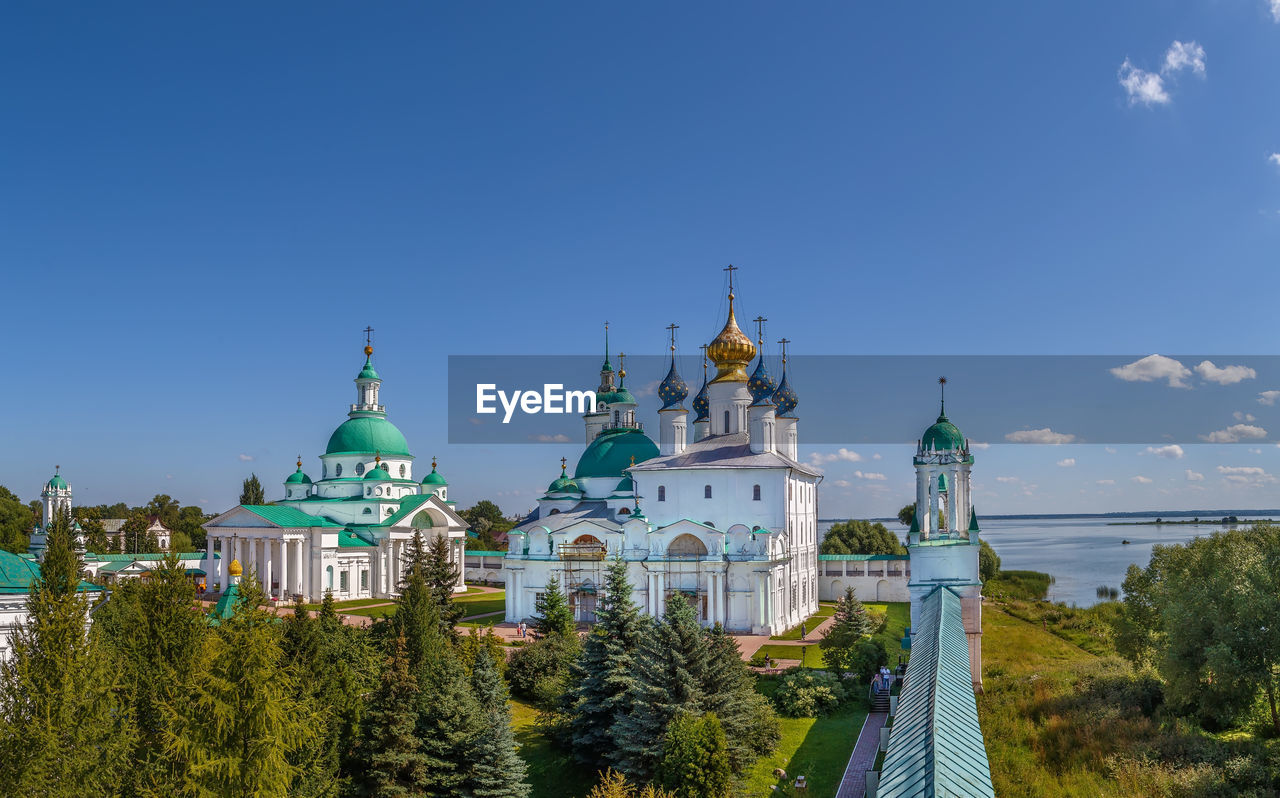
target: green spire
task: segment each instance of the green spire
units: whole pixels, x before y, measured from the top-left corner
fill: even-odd
[[[972,535],[980,531],[976,514],[976,510],[971,510],[971,516],[968,530],[972,537]]]
[[[613,370],[609,358],[609,343],[608,339],[609,323],[607,320],[604,324],[605,330],[605,357],[604,362],[601,368],[601,372],[610,372]]]

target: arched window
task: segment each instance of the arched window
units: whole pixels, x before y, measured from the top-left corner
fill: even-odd
[[[753,501],[761,501],[761,486],[757,484],[753,485],[752,494]]]
[[[554,508],[550,510],[548,514],[551,515],[557,514],[561,512],[559,509]]]
[[[630,515],[631,511],[627,507],[623,507],[619,509],[619,515]]]
[[[342,473],[342,467],[341,463],[337,463],[335,469],[335,477],[341,477]]]
[[[401,464],[399,467],[399,473],[401,478],[405,478],[407,471],[406,464]]]
[[[712,488],[709,484],[704,486],[704,499],[712,499]]]
[[[328,566],[326,570],[327,583],[327,587],[329,590],[333,590],[333,582],[334,570],[333,566]]]
[[[357,463],[355,470],[355,475],[360,476],[364,474],[365,468],[363,463]]]
[[[723,433],[728,435],[729,429],[730,412],[727,409],[724,412],[724,426]]]
[[[620,411],[616,410],[614,412],[614,422],[616,426],[620,421]]]
[[[363,510],[363,514],[372,514],[372,509],[366,506]]]
[[[375,495],[381,496],[383,492],[382,486],[381,488],[380,486],[375,489]]]
[[[429,529],[433,527],[433,521],[428,512],[424,510],[416,514],[411,521],[411,527],[417,529]]]
[[[657,493],[657,501],[664,502],[666,498],[665,490],[665,486],[658,486]]]

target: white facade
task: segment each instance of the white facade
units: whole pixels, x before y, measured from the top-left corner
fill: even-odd
[[[855,596],[862,602],[909,602],[911,598],[909,583],[912,574],[909,557],[905,555],[819,555],[819,600],[835,601],[843,597],[847,588],[854,588]]]
[[[397,596],[408,546],[416,531],[422,534],[425,546],[441,535],[450,542],[450,557],[460,571],[456,591],[465,591],[462,574],[466,524],[447,498],[447,484],[434,467],[420,483],[413,479],[413,460],[402,435],[390,422],[379,399],[381,381],[368,358],[373,348],[366,347],[366,363],[356,381],[358,401],[350,406],[347,420],[332,435],[325,453],[320,456],[322,478],[314,483],[302,470],[302,461],[284,483],[284,497],[270,506],[236,506],[204,525],[209,537],[205,566],[211,587],[229,585],[229,563],[238,559],[247,578],[251,568],[269,597],[285,602],[297,595],[308,601],[319,601],[329,591],[338,599]]]
[[[564,470],[539,501],[537,510],[509,533],[510,549],[504,561],[508,622],[532,618],[537,596],[556,577],[580,621],[592,621],[607,558],[620,555],[627,563],[635,603],[647,614],[661,616],[672,593],[685,593],[704,624],[719,623],[731,630],[771,635],[799,624],[818,608],[817,486],[821,475],[795,460],[795,448],[779,447],[777,422],[784,416],[791,441],[795,441],[794,392],[781,396],[761,363],[750,379],[744,370],[758,350],[736,325],[731,292],[729,319],[707,351],[718,371],[693,401],[695,441],[688,443],[689,412],[681,405],[689,393],[673,365],[660,386],[660,449],[634,424],[634,401],[627,392],[618,405],[607,355],[597,399],[598,413],[584,417],[588,444],[571,479]]]

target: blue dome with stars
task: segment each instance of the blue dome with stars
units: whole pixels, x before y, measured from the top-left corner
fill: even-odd
[[[755,404],[759,404],[768,400],[777,391],[777,386],[767,371],[763,356],[761,356],[758,365],[748,381],[748,390]]]
[[[668,373],[658,388],[658,396],[663,401],[662,410],[678,407],[688,396],[688,386],[677,372],[675,363],[673,358]]]
[[[709,404],[707,383],[704,378],[704,383],[692,402],[692,407],[695,413],[695,421],[703,421],[709,419]]]
[[[789,385],[785,369],[782,378],[772,398],[777,408],[777,415],[781,416],[786,415],[793,411],[798,404],[798,398],[795,392]]]

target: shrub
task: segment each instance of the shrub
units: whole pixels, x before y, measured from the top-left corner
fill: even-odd
[[[554,634],[526,645],[514,653],[508,663],[506,674],[514,694],[534,701],[548,707],[564,690],[568,678],[570,663],[575,659],[581,645],[576,636],[565,637]]]
[[[832,712],[848,697],[848,693],[837,677],[829,671],[803,668],[795,668],[783,675],[774,694],[775,703],[782,714],[792,717],[814,717]]]

